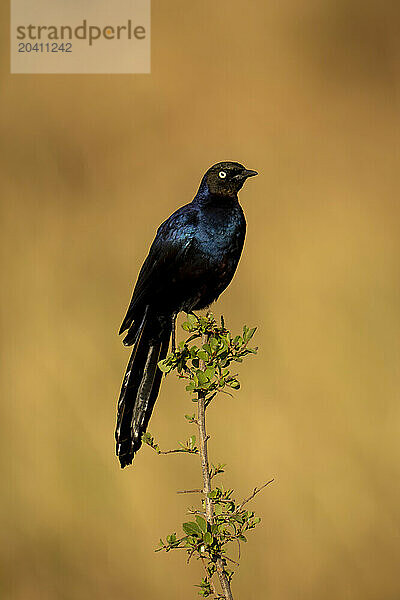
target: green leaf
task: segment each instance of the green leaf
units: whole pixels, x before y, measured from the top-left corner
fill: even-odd
[[[215,515],[218,515],[222,513],[223,511],[223,506],[221,504],[217,503],[215,503],[214,506],[214,511]]]
[[[207,377],[203,371],[199,370],[197,370],[196,374],[198,381],[199,385],[201,386],[207,382]]]
[[[201,531],[198,525],[194,522],[186,522],[188,523],[183,523],[183,528],[184,532],[188,535],[192,535],[197,536],[201,535]]]
[[[197,327],[198,323],[198,319],[197,319],[196,315],[192,314],[188,314],[187,317],[189,323],[194,326]]]
[[[209,342],[210,347],[214,353],[218,346],[218,340],[214,337],[210,337]]]
[[[257,328],[255,327],[253,328],[252,328],[247,332],[246,341],[248,341],[253,337],[255,332]]]
[[[161,371],[166,373],[170,371],[172,367],[169,365],[165,363],[168,361],[164,360],[162,360],[158,362],[158,366]]]
[[[200,516],[196,516],[196,521],[201,530],[205,533],[206,531],[207,533],[207,522],[204,518]]]
[[[206,532],[204,536],[204,543],[207,545],[211,545],[213,541],[213,538],[210,532]]]
[[[228,386],[234,389],[239,389],[240,387],[240,382],[234,379],[228,382],[227,383]]]
[[[200,360],[207,361],[208,359],[208,355],[206,351],[202,350],[200,350],[197,354],[197,355]]]
[[[212,379],[214,378],[215,374],[215,368],[211,366],[208,366],[204,372],[207,378],[211,380]]]

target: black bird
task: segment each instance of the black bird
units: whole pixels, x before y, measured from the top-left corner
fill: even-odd
[[[205,308],[215,301],[230,283],[237,267],[245,239],[246,223],[237,195],[247,178],[256,175],[256,171],[246,169],[243,165],[233,162],[221,162],[212,166],[204,175],[197,193],[192,202],[178,209],[160,226],[139,274],[128,310],[120,329],[120,334],[128,329],[124,344],[133,348],[119,396],[116,432],[116,452],[122,468],[132,463],[135,452],[140,448],[160,387],[162,373],[157,363],[166,357],[172,330],[174,343],[175,323],[176,315],[181,311],[188,313]]]

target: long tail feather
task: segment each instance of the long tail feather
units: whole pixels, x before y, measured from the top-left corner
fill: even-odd
[[[121,390],[118,405],[117,425],[115,434],[116,440],[116,452],[122,468],[132,463],[134,455],[142,444],[142,434],[145,432],[157,398],[161,382],[162,373],[157,364],[167,355],[171,332],[171,328],[166,326],[158,334],[154,332],[154,326],[145,315],[136,336],[136,341],[127,368]]]

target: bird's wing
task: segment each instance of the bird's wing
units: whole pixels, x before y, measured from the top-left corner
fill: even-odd
[[[182,260],[193,244],[194,236],[198,221],[198,211],[190,204],[181,208],[170,216],[159,228],[155,238],[150,248],[149,253],[140,270],[129,307],[119,332],[120,334],[130,327],[133,321],[138,318],[145,307],[151,301],[151,297],[156,294],[163,293],[174,270],[180,265]]]

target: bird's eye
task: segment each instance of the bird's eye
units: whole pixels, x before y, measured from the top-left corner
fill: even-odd
[[[228,174],[224,171],[220,171],[219,173],[219,177],[222,179],[224,179],[226,176]]]

